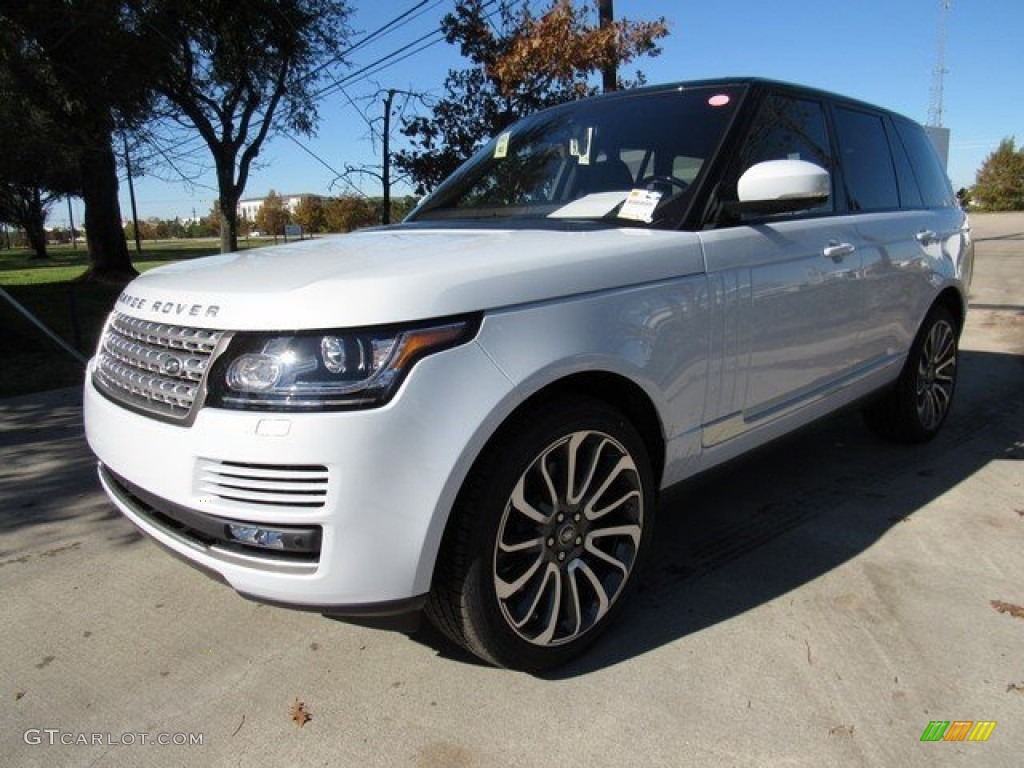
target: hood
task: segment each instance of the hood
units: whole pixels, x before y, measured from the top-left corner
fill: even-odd
[[[133,281],[119,297],[116,308],[135,317],[197,327],[236,330],[302,329],[365,326],[425,319],[507,307],[657,281],[703,271],[700,241],[695,233],[632,229],[585,230],[425,229],[399,227],[367,231],[184,261],[154,269]]]

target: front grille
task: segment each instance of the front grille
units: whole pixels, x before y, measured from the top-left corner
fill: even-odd
[[[215,497],[223,501],[288,508],[319,508],[325,506],[328,484],[328,469],[321,465],[270,465],[200,459],[197,466],[198,493],[203,496]]]
[[[97,387],[110,398],[125,405],[175,420],[186,420],[194,406],[212,355],[225,332],[192,328],[136,319],[115,311],[110,319],[98,350],[93,381]]]

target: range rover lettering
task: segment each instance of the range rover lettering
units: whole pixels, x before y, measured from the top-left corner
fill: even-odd
[[[118,509],[151,538],[248,598],[362,621],[425,613],[451,638],[493,664],[533,671],[564,663],[597,638],[623,607],[653,540],[658,497],[664,489],[851,404],[862,408],[867,426],[885,438],[922,443],[937,434],[951,407],[974,252],[968,223],[922,127],[903,116],[840,96],[784,83],[742,78],[642,88],[570,103],[524,118],[484,146],[397,226],[166,265],[132,281],[110,315],[85,381],[85,423],[103,486]]]

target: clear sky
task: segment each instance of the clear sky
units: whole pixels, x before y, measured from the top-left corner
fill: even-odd
[[[671,26],[659,57],[639,62],[650,83],[724,76],[751,75],[787,80],[834,91],[896,110],[923,123],[927,119],[937,55],[942,0],[732,0],[716,3],[692,0],[617,0],[614,4],[616,18],[649,19],[664,16]],[[447,69],[465,66],[456,49],[440,41],[420,51],[424,43],[410,47],[408,57],[378,71],[358,74],[365,67],[434,30],[453,0],[430,0],[396,29],[351,54],[350,68],[337,71],[336,78],[352,77],[343,91],[330,94],[322,104],[318,137],[298,140],[321,161],[287,137],[276,137],[260,155],[261,166],[250,177],[245,197],[261,197],[271,188],[281,193],[338,194],[352,189],[334,173],[347,167],[380,162],[380,146],[372,141],[363,113],[382,114],[380,90],[390,88],[440,95]],[[1008,135],[1024,141],[1024,0],[952,0],[946,19],[944,98],[944,124],[951,132],[949,174],[956,188],[971,185],[984,158]],[[216,193],[210,172],[202,182],[194,186],[159,181],[151,175],[135,180],[140,218],[205,215]],[[418,4],[416,0],[354,1],[353,42]],[[379,195],[380,183],[367,176],[352,179],[366,194]],[[50,223],[66,225],[67,207],[56,206]],[[122,215],[130,216],[126,183],[122,183]],[[395,129],[392,146],[400,148],[404,139]],[[81,202],[75,201],[77,222],[81,221]],[[546,7],[546,0],[533,0],[534,7]]]

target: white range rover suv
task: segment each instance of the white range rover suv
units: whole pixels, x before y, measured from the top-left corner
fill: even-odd
[[[534,671],[562,663],[594,640],[621,609],[652,540],[659,491],[847,405],[859,403],[871,430],[901,441],[926,441],[936,434],[950,410],[973,258],[970,229],[922,127],[891,112],[824,92],[752,78],[653,86],[575,102],[530,116],[493,138],[398,226],[167,265],[134,280],[117,300],[85,379],[85,425],[103,486],[119,509],[154,540],[248,598],[364,621],[425,611],[448,636],[494,664]]]

